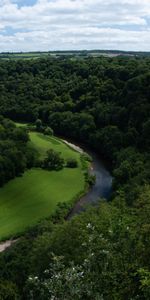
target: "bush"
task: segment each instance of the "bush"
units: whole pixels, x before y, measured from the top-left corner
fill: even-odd
[[[85,172],[85,179],[89,186],[93,186],[94,185],[96,180],[96,176],[95,175],[91,175],[87,172]]]
[[[75,159],[68,159],[66,165],[68,168],[77,168],[78,164],[77,160]]]
[[[37,119],[35,123],[36,127],[36,130],[41,132],[42,130],[42,121],[39,119]]]
[[[15,284],[11,282],[7,281],[0,281],[0,299],[3,300],[15,300],[19,299],[18,297],[17,288]]]
[[[92,162],[93,161],[92,157],[88,154],[87,153],[84,153],[80,156],[82,156],[82,159],[86,160],[84,161]]]
[[[28,124],[27,126],[27,130],[30,132],[31,131],[36,131],[36,125],[32,124]]]
[[[45,136],[46,135],[53,136],[54,133],[52,128],[48,127],[46,127],[44,131]]]
[[[49,170],[61,170],[64,166],[64,160],[61,156],[60,153],[54,151],[54,150],[51,149],[47,151],[47,156],[44,161],[43,164],[43,168]]]

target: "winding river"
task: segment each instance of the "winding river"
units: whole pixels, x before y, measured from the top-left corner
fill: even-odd
[[[90,172],[91,175],[95,175],[96,179],[95,183],[92,187],[87,193],[87,194],[82,197],[75,205],[72,210],[69,214],[67,218],[68,219],[79,213],[84,210],[87,205],[96,204],[99,199],[102,198],[108,199],[110,197],[112,189],[112,177],[105,163],[101,160],[97,154],[90,151],[86,149],[84,150],[78,146],[74,145],[76,144],[68,143],[66,140],[65,142],[70,145],[69,146],[82,153],[83,152],[85,151],[87,153],[92,157],[93,161],[91,165]]]
[[[96,179],[95,183],[89,191],[76,203],[71,211],[68,215],[66,219],[68,220],[72,218],[75,215],[79,213],[84,210],[86,206],[92,204],[96,204],[99,199],[102,198],[108,199],[111,193],[112,185],[112,177],[105,164],[100,159],[98,155],[86,149],[84,150],[78,146],[69,142],[65,140],[63,141],[75,150],[81,153],[86,152],[92,157],[93,161],[91,165],[90,171],[91,175],[95,175]],[[0,252],[6,251],[4,250],[8,248],[12,245],[12,244],[16,242],[16,240],[7,240],[7,241],[0,243]]]

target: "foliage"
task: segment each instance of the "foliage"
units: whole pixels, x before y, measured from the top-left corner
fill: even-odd
[[[30,277],[27,285],[30,292],[38,291],[39,298],[34,296],[33,299],[40,299],[41,290],[47,297],[54,297],[54,299],[73,299],[92,299],[110,299],[110,294],[113,299],[149,299],[149,272],[137,268],[146,266],[145,256],[148,250],[145,248],[150,246],[145,239],[143,230],[138,231],[143,221],[138,209],[133,213],[132,209],[127,209],[124,204],[119,209],[118,205],[121,198],[116,200],[117,206],[109,205],[104,203],[98,208],[90,210],[73,220],[69,223],[61,226],[53,233],[49,243],[49,250],[54,251],[56,255],[47,257],[51,262],[48,268],[45,261],[45,271],[43,266],[43,273],[38,273],[36,278]],[[144,197],[148,190],[145,189],[139,198]],[[145,219],[145,225],[150,219]],[[136,276],[140,273],[140,279]],[[147,201],[150,203],[150,196]],[[67,237],[64,242],[64,236]],[[131,251],[131,244],[132,246],[132,254]]]
[[[78,164],[77,160],[76,160],[72,158],[71,160],[71,158],[67,160],[66,166],[69,168],[75,168],[79,165]]]
[[[30,168],[34,166],[36,157],[36,153],[33,148],[28,146],[29,136],[27,132],[26,128],[17,128],[14,123],[0,116],[1,125],[0,126],[0,186],[2,186],[11,179],[12,179],[23,174],[26,168]]]
[[[42,131],[42,121],[39,119],[37,119],[35,123],[36,129],[38,131]]]
[[[57,170],[57,171],[62,169],[64,166],[64,159],[62,158],[60,153],[56,152],[52,149],[51,149],[47,151],[47,153],[46,157],[43,162],[43,166],[42,164],[43,169],[52,170]]]
[[[86,171],[85,176],[86,182],[87,182],[89,186],[93,186],[94,185],[96,180],[96,176],[88,173]]]
[[[110,300],[110,294],[112,299],[137,299],[149,300],[149,274],[150,270],[149,251],[150,244],[149,233],[149,225],[150,187],[146,186],[137,199],[135,208],[128,208],[125,203],[125,199],[123,194],[118,195],[112,203],[101,202],[96,208],[90,208],[85,212],[67,222],[51,217],[51,219],[44,221],[30,231],[15,245],[1,256],[0,262],[1,268],[0,276],[4,277],[17,284],[21,295],[21,299],[66,299],[102,299]],[[24,271],[19,279],[18,275],[22,268]],[[9,264],[5,263],[9,260]]]
[[[54,132],[53,132],[52,128],[48,127],[46,127],[44,131],[45,136],[46,135],[53,136]]]
[[[69,221],[63,223],[63,214],[67,213],[68,206],[61,204],[57,211],[58,215],[32,229],[11,248],[0,256],[0,278],[16,285],[21,299],[89,299],[146,300],[150,298],[149,282],[150,264],[150,186],[150,157],[149,153],[150,139],[150,122],[149,118],[150,104],[150,91],[149,87],[150,79],[150,59],[146,57],[138,57],[94,58],[88,57],[84,59],[73,59],[68,58],[56,59],[49,58],[36,61],[18,61],[0,62],[0,77],[1,81],[0,94],[0,113],[9,118],[20,121],[33,122],[37,121],[38,131],[43,130],[45,125],[53,129],[56,134],[74,139],[87,145],[107,160],[113,173],[113,191],[110,203],[102,202],[98,207],[90,209]],[[12,159],[0,158],[0,165],[9,166],[6,177],[12,177],[13,159],[9,152],[12,147],[24,147],[25,140],[20,143],[20,132],[16,131],[10,139],[13,129],[9,130],[9,143],[5,137],[5,133],[12,124],[8,126],[1,117],[0,136],[3,142],[0,146]],[[86,174],[87,162],[81,154],[81,162],[77,159],[79,165]],[[47,145],[42,155],[44,160],[47,149]],[[64,152],[64,159],[68,158],[68,152]],[[52,137],[44,136],[45,138],[52,139]],[[74,185],[80,183],[75,180]],[[23,168],[25,163],[22,158]]]
[[[7,281],[0,281],[0,300],[17,300],[18,298],[18,292],[16,287],[15,284],[12,283]]]

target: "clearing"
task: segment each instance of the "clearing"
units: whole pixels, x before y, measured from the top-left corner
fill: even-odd
[[[79,194],[83,192],[85,187],[85,180],[80,160],[80,154],[69,147],[60,139],[53,137],[49,137],[36,132],[31,132],[30,135],[31,143],[38,151],[42,159],[45,155],[47,150],[51,148],[57,151],[61,152],[63,159],[72,158],[76,158],[78,161],[78,167],[74,169],[65,168],[60,171],[48,171],[36,168],[26,171],[23,175],[12,180],[0,189],[0,240],[17,235],[18,233],[22,233],[27,228],[37,223],[41,219],[50,216],[55,211],[56,207],[59,202],[68,202],[76,198]]]

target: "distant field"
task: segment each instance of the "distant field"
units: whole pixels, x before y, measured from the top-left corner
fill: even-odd
[[[46,57],[50,54],[47,52],[32,52],[34,53],[30,52],[32,53],[0,53],[0,59],[5,60],[12,60],[25,59],[29,60],[27,59],[35,59],[45,57]]]
[[[80,58],[95,57],[103,56],[106,57],[125,56],[150,56],[150,52],[145,52],[123,51],[115,50],[117,51],[109,50],[82,50],[84,51],[77,50],[79,51],[59,51],[37,52],[33,52],[7,53],[0,53],[0,60],[14,60],[23,59],[27,60],[34,59],[50,57],[58,58],[61,57],[73,57],[78,59]]]
[[[0,190],[0,239],[14,235],[25,230],[29,226],[33,225],[39,220],[50,215],[55,211],[58,202],[69,202],[84,190],[84,174],[79,163],[79,167],[75,169],[69,169],[65,168],[60,171],[51,171],[51,172],[39,169],[33,169],[28,171],[21,177],[16,178],[8,183],[2,188]],[[64,159],[71,157],[75,157],[80,162],[80,155],[70,148],[57,138],[45,137],[44,135],[34,132],[30,133],[31,142],[37,149],[43,158],[48,148],[52,148],[61,152]]]

